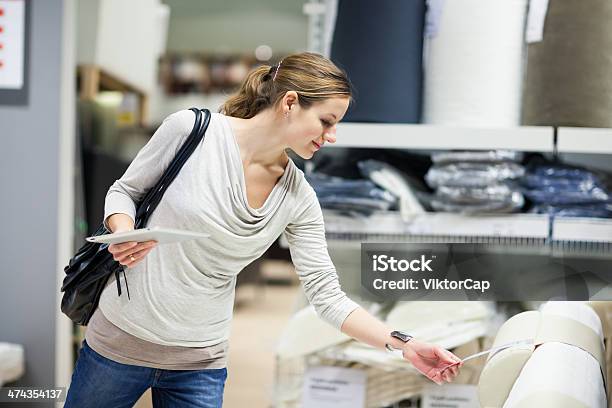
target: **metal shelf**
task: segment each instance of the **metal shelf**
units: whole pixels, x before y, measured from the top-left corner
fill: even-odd
[[[419,236],[468,237],[472,238],[485,237],[520,238],[534,238],[543,240],[548,238],[550,223],[547,215],[527,214],[480,214],[472,216],[447,213],[426,213],[417,215],[408,222],[404,222],[397,212],[377,212],[368,217],[354,217],[343,215],[335,211],[324,210],[324,219],[327,233],[332,235],[347,234],[392,235]]]
[[[403,222],[397,212],[376,212],[370,216],[356,217],[348,216],[332,210],[323,210],[326,232],[331,238],[343,236],[347,237],[354,236],[356,240],[365,236],[426,237],[471,238],[534,239],[544,241],[584,242],[612,243],[612,219],[557,217],[551,222],[547,215],[531,214],[480,214],[472,216],[447,213],[428,213],[417,215],[409,222]],[[552,236],[548,235],[552,229]]]
[[[554,219],[552,237],[553,241],[570,241],[593,242],[612,242],[612,219],[608,219],[563,217],[558,217]]]
[[[479,150],[502,149],[539,152],[554,152],[554,132],[553,127],[527,126],[511,128],[498,128],[476,127],[471,128],[420,124],[384,124],[362,123],[339,123],[337,129],[337,142],[329,146],[364,148],[394,148],[424,150],[450,150],[454,149],[469,150]]]
[[[558,127],[557,150],[560,153],[579,153],[602,154],[612,154],[612,128],[592,128],[570,127]]]

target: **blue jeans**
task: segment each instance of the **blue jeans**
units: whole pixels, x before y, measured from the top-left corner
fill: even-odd
[[[175,370],[158,369],[119,363],[104,357],[93,350],[84,339],[76,365],[64,407],[76,407],[80,408],[95,407],[112,408],[132,407],[148,388],[152,388],[152,401],[154,407],[181,407],[218,408],[222,407],[224,386],[227,375],[227,369]]]

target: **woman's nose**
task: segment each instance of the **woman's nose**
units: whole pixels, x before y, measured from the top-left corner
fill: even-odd
[[[324,133],[323,138],[323,142],[335,143],[336,141],[336,127],[335,125],[332,127]]]

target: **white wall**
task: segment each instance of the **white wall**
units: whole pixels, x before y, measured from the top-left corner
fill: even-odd
[[[160,22],[160,18],[166,6],[161,5],[160,0],[78,0],[78,7],[79,30],[78,37],[78,64],[96,64],[112,74],[148,93],[153,90],[157,79],[157,61],[161,51],[164,24]]]
[[[206,108],[213,112],[217,112],[219,108],[227,98],[229,96],[221,93],[205,94],[191,94],[172,96],[165,95],[162,89],[158,88],[157,92],[152,95],[150,102],[150,113],[149,122],[155,125],[160,124],[164,118],[174,112],[192,107],[202,108]]]
[[[0,163],[0,187],[3,195],[0,201],[0,224],[7,233],[0,237],[0,323],[0,340],[25,345],[25,374],[15,385],[48,388],[56,384],[63,386],[73,365],[70,358],[71,336],[69,322],[58,320],[59,278],[63,272],[60,268],[67,263],[72,241],[70,237],[74,221],[71,212],[72,191],[66,188],[72,184],[72,143],[74,139],[74,124],[70,112],[74,110],[74,87],[70,84],[75,78],[66,46],[72,43],[65,18],[70,13],[68,0],[30,1],[31,18],[30,31],[29,101],[27,106],[0,106],[0,135],[2,139],[2,159]],[[21,403],[20,408],[41,406],[35,403]]]
[[[99,0],[81,0],[77,2],[77,30],[78,34],[77,39],[77,60],[80,63],[93,63],[96,58],[98,31],[98,24],[100,7]]]
[[[167,51],[218,52],[252,52],[258,45],[265,44],[271,46],[273,50],[283,53],[306,50],[308,20],[306,15],[300,14],[276,12],[272,9],[263,9],[255,11],[243,11],[238,8],[222,13],[215,13],[210,15],[184,16],[177,16],[171,15]]]

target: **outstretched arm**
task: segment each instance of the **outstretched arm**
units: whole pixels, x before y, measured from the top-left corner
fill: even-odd
[[[392,329],[363,309],[358,307],[346,318],[341,328],[342,332],[364,343],[383,350],[388,343],[393,348],[403,350],[403,356],[418,370],[431,380],[440,385],[443,381],[451,382],[457,374],[462,364],[461,360],[452,353],[438,346],[420,341],[414,338],[407,343],[390,336]]]
[[[306,296],[320,317],[354,339],[384,350],[386,344],[403,351],[404,358],[411,362],[417,369],[433,381],[440,384],[444,381],[451,381],[457,374],[462,361],[448,351],[438,346],[422,342],[417,339],[411,339],[407,344],[390,336],[392,329],[361,308],[341,290],[335,268],[328,254],[322,212],[314,191],[307,185],[302,185],[303,189],[293,221],[286,228],[286,234],[295,268],[304,288]]]

